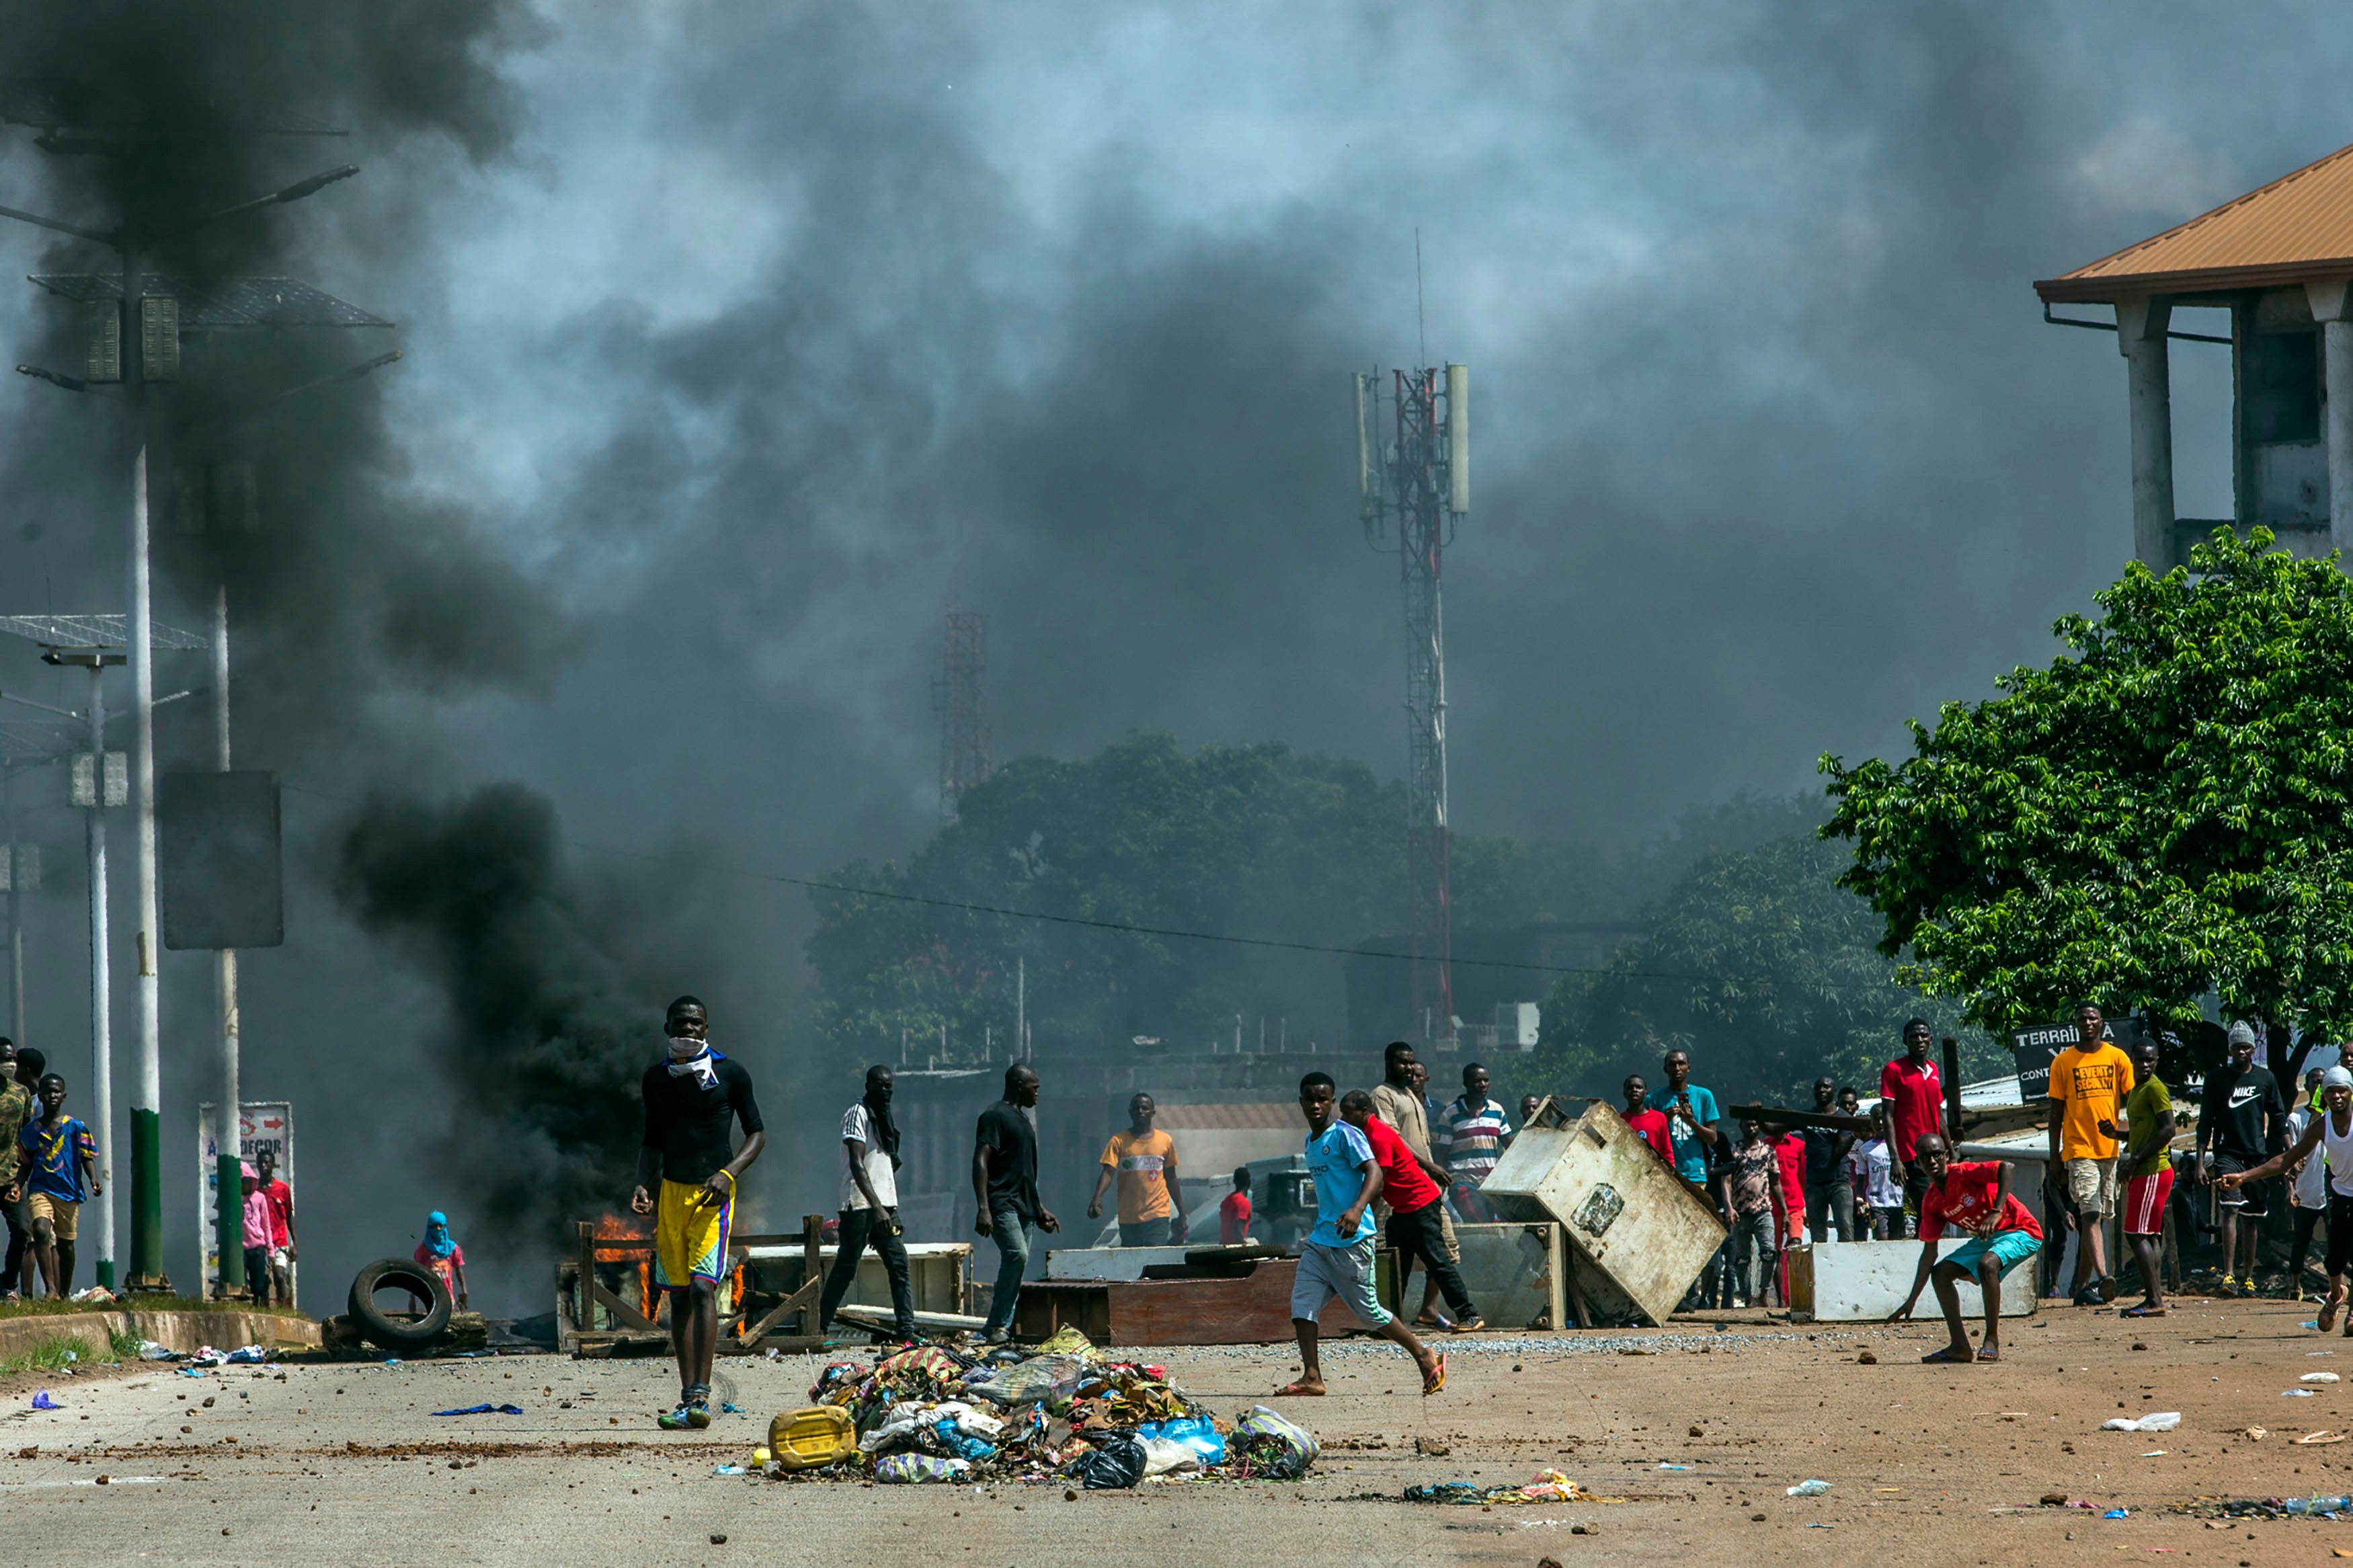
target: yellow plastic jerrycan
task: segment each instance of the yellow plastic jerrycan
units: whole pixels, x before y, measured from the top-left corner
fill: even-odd
[[[771,1422],[768,1446],[776,1460],[787,1471],[821,1468],[853,1457],[857,1447],[857,1431],[849,1412],[840,1407],[821,1405],[796,1409],[778,1414]]]

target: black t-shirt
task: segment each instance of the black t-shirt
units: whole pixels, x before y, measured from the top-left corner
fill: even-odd
[[[979,1118],[976,1130],[976,1143],[990,1152],[988,1194],[991,1210],[1011,1207],[1025,1222],[1034,1222],[1043,1208],[1037,1188],[1037,1147],[1035,1131],[1022,1109],[1002,1100],[987,1108]]]
[[[665,1059],[647,1068],[640,1084],[646,1113],[642,1146],[661,1151],[663,1180],[699,1185],[733,1159],[730,1121],[739,1121],[745,1135],[764,1131],[748,1070],[730,1057],[713,1062],[716,1084],[705,1089],[696,1075],[672,1075]]]
[[[1834,1129],[1804,1127],[1797,1130],[1806,1152],[1805,1181],[1810,1185],[1828,1185],[1849,1180],[1841,1145],[1851,1134]]]
[[[2208,1078],[2200,1100],[2200,1131],[2212,1127],[2213,1137],[2200,1141],[2221,1152],[2259,1163],[2283,1147],[2275,1130],[2282,1126],[2286,1110],[2276,1079],[2267,1068],[2253,1064],[2242,1071],[2227,1062]]]

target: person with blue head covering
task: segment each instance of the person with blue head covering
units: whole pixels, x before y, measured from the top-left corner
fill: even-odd
[[[459,1309],[463,1310],[468,1302],[463,1250],[451,1235],[446,1213],[437,1210],[428,1214],[425,1237],[412,1254],[416,1262],[436,1275]]]

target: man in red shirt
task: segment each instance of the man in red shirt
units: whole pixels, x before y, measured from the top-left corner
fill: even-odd
[[[1664,1112],[1649,1109],[1647,1105],[1647,1081],[1639,1074],[1629,1074],[1622,1085],[1625,1100],[1624,1119],[1630,1129],[1644,1139],[1672,1169],[1674,1163],[1668,1120]]]
[[[1455,1264],[1448,1259],[1439,1219],[1447,1173],[1420,1156],[1373,1111],[1372,1097],[1364,1090],[1352,1090],[1341,1100],[1340,1116],[1365,1134],[1384,1177],[1381,1196],[1391,1209],[1386,1237],[1388,1246],[1399,1255],[1398,1300],[1404,1301],[1414,1258],[1419,1258],[1447,1301],[1456,1332],[1484,1327]]]
[[[1791,1247],[1806,1239],[1805,1142],[1795,1131],[1783,1131],[1775,1137],[1775,1149],[1784,1204],[1778,1219],[1779,1226],[1777,1279],[1783,1307],[1788,1305],[1788,1274]]]
[[[1906,1022],[1903,1036],[1906,1055],[1883,1065],[1879,1095],[1890,1106],[1890,1176],[1903,1186],[1916,1213],[1931,1179],[1915,1167],[1915,1152],[1920,1137],[1942,1132],[1944,1089],[1935,1063],[1930,1058],[1931,1032],[1927,1022],[1915,1017]]]
[[[2002,1274],[2039,1252],[2044,1237],[2035,1216],[2009,1190],[2014,1164],[2007,1161],[1952,1163],[1948,1146],[1940,1133],[1923,1134],[1915,1146],[1918,1164],[1931,1181],[1919,1212],[1923,1249],[1910,1292],[1887,1322],[1907,1320],[1925,1283],[1933,1279],[1950,1336],[1950,1345],[1921,1358],[1926,1363],[1964,1363],[1999,1360],[1998,1342]],[[1983,1295],[1985,1325],[1981,1345],[1972,1350],[1959,1310],[1957,1281],[1974,1275]],[[1940,1262],[1936,1256],[1943,1230],[1947,1224],[1969,1233],[1966,1241]]]

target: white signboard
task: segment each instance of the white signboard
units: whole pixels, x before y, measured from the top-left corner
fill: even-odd
[[[217,1237],[219,1131],[216,1105],[207,1102],[198,1105],[197,1149],[199,1159],[199,1225],[203,1260],[204,1297],[208,1300],[216,1299],[219,1289],[219,1256]],[[300,1190],[295,1166],[290,1102],[245,1102],[240,1109],[239,1136],[241,1157],[251,1164],[265,1148],[273,1154],[277,1176],[298,1194]],[[286,1269],[291,1301],[299,1301],[298,1266],[290,1259]]]

